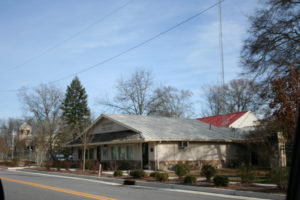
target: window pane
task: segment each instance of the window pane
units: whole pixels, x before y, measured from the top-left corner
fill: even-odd
[[[107,151],[108,151],[106,146],[105,145],[102,149],[102,153],[103,159],[107,160],[108,158]]]
[[[111,156],[112,160],[117,160],[117,148],[115,147],[111,147]]]
[[[133,160],[133,146],[127,146],[127,159],[129,160]]]
[[[92,148],[93,149],[89,149],[89,159],[94,159],[94,149]]]
[[[119,160],[125,160],[126,158],[126,147],[125,146],[121,146],[120,148],[119,146]]]

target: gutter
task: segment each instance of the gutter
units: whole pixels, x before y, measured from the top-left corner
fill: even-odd
[[[249,141],[243,140],[213,140],[205,139],[207,140],[201,139],[140,139],[138,140],[130,140],[118,141],[100,142],[87,144],[90,146],[94,146],[110,144],[122,144],[135,143],[152,142],[156,142],[160,143],[165,142],[177,142],[181,141],[196,142],[217,143],[245,143]],[[62,146],[67,148],[70,147],[78,147],[83,145],[81,144],[66,145],[68,144]]]

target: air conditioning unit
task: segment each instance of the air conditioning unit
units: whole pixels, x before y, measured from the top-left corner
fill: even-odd
[[[189,143],[188,141],[180,141],[179,144],[179,148],[184,149],[184,148],[188,147]]]

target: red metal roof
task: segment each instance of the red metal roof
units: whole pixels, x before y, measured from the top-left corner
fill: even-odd
[[[219,127],[229,127],[229,125],[236,121],[239,118],[247,112],[248,111],[242,111],[244,112],[239,112],[233,113],[222,115],[212,116],[201,118],[197,118],[197,120],[213,125]]]

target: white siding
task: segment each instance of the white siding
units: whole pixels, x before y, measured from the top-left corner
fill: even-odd
[[[258,124],[258,119],[252,112],[248,111],[229,126],[231,128],[239,128],[252,127],[258,125],[257,122]]]
[[[175,143],[163,143],[157,144],[157,157],[159,161],[184,161],[207,160],[221,160],[234,159],[232,158],[236,156],[231,152],[235,150],[230,146],[230,149],[228,144],[224,144],[194,143],[189,143],[189,146],[183,149],[179,148],[179,143],[177,142],[173,142]]]

